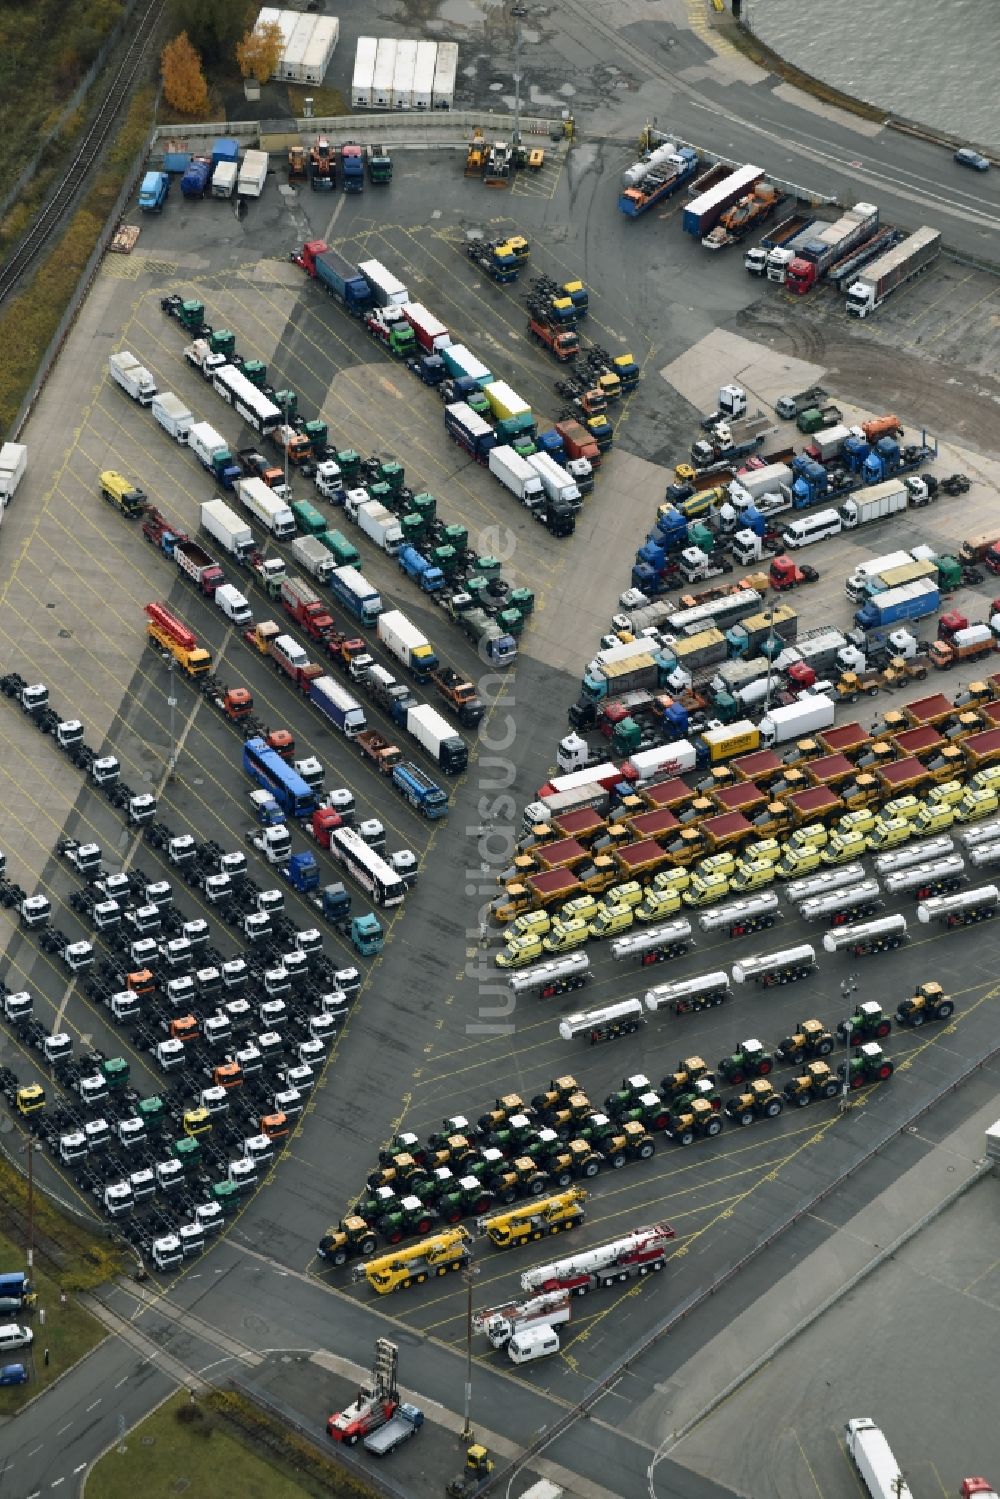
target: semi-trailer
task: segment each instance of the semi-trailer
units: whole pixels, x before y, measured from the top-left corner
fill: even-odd
[[[464,741],[436,709],[427,704],[418,704],[408,708],[405,721],[406,729],[446,773],[459,774],[468,763],[468,748]]]
[[[642,174],[637,180],[629,181],[629,173],[625,173],[625,183],[618,197],[618,209],[631,219],[641,216],[673,196],[683,185],[691,180],[698,168],[699,159],[696,151],[689,147],[679,146],[675,149],[669,145],[653,152],[647,162],[638,164],[629,170],[633,173],[641,166]]]
[[[336,250],[328,246],[324,240],[307,240],[294,258],[297,263],[331,295],[337,299],[351,315],[359,317],[372,308],[374,301],[370,284],[354,265]]]
[[[382,307],[397,306],[401,308],[410,301],[406,286],[379,261],[372,259],[358,264],[357,271],[365,280],[371,289],[375,305]]]
[[[709,973],[682,980],[659,985],[645,992],[644,1001],[646,1006],[652,1013],[664,1008],[669,1008],[677,1015],[695,1013],[720,1005],[731,996],[730,978],[725,970],[716,970]]]
[[[901,285],[912,279],[935,261],[941,250],[941,232],[928,227],[923,227],[867,266],[859,277],[849,286],[846,299],[846,309],[849,315],[863,318],[876,309]]]
[[[799,235],[805,237],[808,231],[812,230],[816,222],[815,217],[799,214],[793,214],[783,219],[770,231],[761,238],[759,245],[751,248],[744,253],[744,267],[750,274],[762,277],[766,275],[769,252],[785,246]]]
[[[806,243],[799,246],[795,257],[786,270],[786,285],[794,295],[804,295],[824,276],[828,268],[854,248],[873,236],[878,229],[879,211],[875,204],[859,203],[826,228],[810,236]]]
[[[693,944],[691,923],[684,918],[650,927],[613,940],[611,944],[612,958],[617,961],[638,959],[642,966],[648,966],[680,956],[687,952]]]
[[[541,478],[528,460],[520,455],[510,445],[499,445],[490,449],[488,455],[489,472],[496,478],[529,509],[536,509],[542,501],[544,492]]]
[[[718,222],[725,210],[752,191],[765,175],[764,170],[750,164],[727,170],[726,175],[693,198],[684,208],[682,216],[682,229],[700,239]]]
[[[241,563],[247,561],[256,548],[252,530],[221,498],[201,503],[201,527],[232,556]]]
[[[845,1425],[845,1443],[848,1452],[869,1494],[871,1499],[913,1499],[909,1487],[883,1433],[870,1418],[852,1418]]]

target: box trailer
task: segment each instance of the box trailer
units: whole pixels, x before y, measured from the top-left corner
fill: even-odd
[[[332,16],[319,16],[308,42],[300,66],[300,82],[318,85],[322,83],[339,39],[339,18]]]
[[[391,109],[393,100],[393,84],[395,69],[397,41],[391,38],[378,38],[372,84],[371,105],[374,110]]]
[[[211,194],[214,199],[226,199],[231,198],[236,188],[239,172],[238,163],[228,160],[220,160],[214,168],[211,181]]]
[[[845,1425],[845,1441],[847,1450],[872,1499],[912,1499],[911,1492],[884,1435],[870,1418],[852,1418]]]
[[[458,44],[453,42],[443,42],[438,44],[433,82],[432,105],[433,109],[452,109],[454,102],[454,96],[457,72]]]
[[[848,314],[862,318],[878,308],[894,290],[927,268],[941,252],[941,232],[925,226],[867,266],[859,277],[849,286],[846,301]]]
[[[287,36],[286,45],[274,76],[282,81],[302,82],[302,67],[309,42],[315,28],[318,18],[313,12],[299,15]]]
[[[430,109],[432,105],[434,79],[436,68],[436,60],[438,47],[436,41],[419,41],[417,45],[412,92],[412,108],[417,109]]]
[[[357,269],[367,282],[372,291],[375,302],[380,306],[402,306],[410,301],[406,286],[393,275],[380,261],[372,259],[360,263]]]
[[[395,61],[392,85],[392,108],[405,110],[412,107],[414,78],[418,43],[411,39],[399,39],[396,45]]]
[[[378,38],[363,36],[358,38],[352,84],[352,109],[366,109],[372,106],[372,91],[376,57],[378,46]]]
[[[738,168],[695,198],[684,208],[682,216],[682,227],[684,231],[700,238],[717,223],[723,212],[741,198],[752,192],[755,187],[765,176],[764,170],[749,164]]]

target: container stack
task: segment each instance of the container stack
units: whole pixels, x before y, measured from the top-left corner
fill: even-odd
[[[448,109],[453,108],[458,55],[458,44],[404,39],[360,37],[357,46],[352,86],[352,109],[415,110]]]
[[[318,85],[322,83],[339,38],[339,18],[265,7],[258,12],[257,27],[270,23],[276,23],[280,26],[285,42],[284,52],[274,75],[276,79],[289,82]]]

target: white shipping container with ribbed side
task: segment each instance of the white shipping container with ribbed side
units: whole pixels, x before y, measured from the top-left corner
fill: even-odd
[[[437,43],[433,41],[421,41],[417,43],[412,92],[412,108],[417,109],[431,109],[434,77],[436,66]]]
[[[392,104],[395,109],[408,109],[412,107],[412,96],[418,44],[414,39],[400,39],[396,45],[395,65],[392,88]]]
[[[299,15],[287,38],[286,45],[277,69],[274,76],[279,79],[295,82],[301,81],[301,68],[309,42],[318,20],[316,14],[307,13]]]
[[[358,264],[357,270],[368,282],[378,306],[402,306],[410,301],[409,293],[405,285],[395,277],[379,260],[369,260]]]
[[[372,86],[372,106],[375,110],[392,108],[397,41],[390,38],[378,38]]]
[[[302,82],[317,85],[322,83],[339,39],[339,21],[338,17],[320,16],[307,45],[300,69],[300,78]]]
[[[378,38],[363,36],[358,38],[352,84],[352,109],[365,109],[372,106],[372,88],[378,43]]]
[[[432,107],[436,109],[451,109],[453,105],[457,72],[458,52],[458,44],[453,42],[443,42],[438,44],[433,86]]]

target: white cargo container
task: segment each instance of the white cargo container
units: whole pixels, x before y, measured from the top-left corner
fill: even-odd
[[[379,261],[373,259],[358,264],[358,273],[366,279],[379,306],[402,306],[410,300],[406,286]]]
[[[412,92],[412,108],[430,110],[432,103],[434,78],[436,69],[437,43],[433,41],[419,41],[417,45]]]
[[[432,108],[437,109],[451,109],[453,105],[457,72],[458,44],[453,42],[442,42],[438,44],[433,84]]]
[[[352,84],[352,109],[366,109],[372,106],[372,89],[378,43],[377,37],[363,36],[358,38]]]
[[[121,351],[109,356],[108,362],[109,374],[131,398],[143,406],[149,406],[157,393],[157,388],[153,377],[147,369],[141,365],[136,357],[127,351]]]
[[[697,753],[694,745],[686,739],[635,753],[621,766],[622,778],[635,787],[641,787],[665,778],[684,775],[694,770],[697,763]]]
[[[222,160],[217,163],[212,174],[211,193],[212,197],[218,199],[227,199],[232,197],[236,187],[239,169],[236,162]]]
[[[371,101],[372,108],[377,110],[392,108],[397,41],[390,38],[379,38],[377,42],[376,58],[373,73]]]
[[[524,504],[530,509],[535,509],[542,501],[543,487],[541,478],[529,462],[508,445],[499,445],[488,452],[488,464],[490,472]]]
[[[252,530],[240,516],[220,498],[201,503],[201,527],[232,556],[243,562],[255,549],[255,541]]]
[[[313,13],[303,13],[298,16],[289,33],[286,29],[286,45],[274,76],[278,79],[291,82],[302,82],[302,68],[309,42],[317,24],[318,17]]]
[[[5,507],[12,497],[26,469],[27,463],[27,446],[12,442],[4,442],[0,448],[0,499]]]
[[[759,726],[761,747],[765,749],[832,726],[835,715],[835,705],[833,700],[821,694],[804,698],[787,706],[774,709],[762,719]]]
[[[861,563],[848,577],[845,584],[845,592],[851,601],[857,603],[865,601],[868,597],[867,584],[883,573],[905,565],[914,560],[910,552],[900,550],[874,558],[867,562]]]
[[[295,536],[296,524],[291,510],[261,479],[254,477],[236,480],[235,488],[239,500],[267,529],[274,538],[280,540]]]
[[[791,486],[794,476],[789,466],[782,463],[774,463],[758,469],[739,474],[730,487],[754,500],[770,493],[779,493]]]
[[[238,194],[244,197],[259,197],[263,191],[269,166],[268,153],[258,150],[249,150],[245,152],[238,176]]]
[[[319,16],[300,63],[300,82],[321,85],[339,40],[339,18],[332,16]]]
[[[527,461],[540,480],[544,490],[549,499],[562,501],[578,509],[582,504],[582,497],[578,487],[565,470],[547,453],[541,452],[529,455]]]
[[[847,1449],[872,1499],[912,1499],[911,1492],[884,1435],[870,1418],[852,1418],[845,1425],[845,1440]]]
[[[290,543],[290,549],[296,559],[313,578],[321,584],[325,584],[337,566],[337,561],[333,554],[314,536],[297,537]]]
[[[185,403],[177,396],[168,392],[161,392],[156,395],[151,404],[151,411],[157,421],[166,432],[181,444],[187,444],[190,430],[193,423],[192,413]]]
[[[412,108],[413,87],[418,44],[415,40],[407,39],[397,40],[392,88],[393,100],[393,108],[405,110]]]

